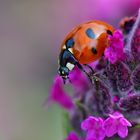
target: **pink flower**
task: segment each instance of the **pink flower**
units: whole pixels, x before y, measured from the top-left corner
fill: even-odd
[[[66,139],[64,140],[80,140],[75,132],[70,132]]]
[[[70,72],[69,77],[70,80],[73,86],[78,93],[81,93],[85,91],[86,89],[87,91],[88,86],[89,88],[90,83],[89,79],[87,77],[79,68],[75,67],[73,71]]]
[[[121,138],[125,138],[128,134],[128,128],[126,127],[130,126],[128,127],[132,126],[130,122],[126,119],[125,119],[123,115],[118,112],[116,112],[111,115],[109,115],[109,119],[108,117],[104,122],[104,125],[106,136],[111,137],[115,134],[118,133],[118,134]]]
[[[90,116],[90,117],[83,121],[81,125],[81,128],[88,133],[87,134],[86,140],[103,140],[105,136],[105,131],[103,127],[103,119],[101,118],[97,118]]]
[[[113,64],[124,57],[124,52],[123,48],[124,49],[123,34],[122,35],[121,31],[117,30],[113,33],[113,36],[109,35],[108,37],[110,40],[110,44],[105,50],[105,58],[106,58]]]
[[[68,109],[68,110],[73,108],[74,106],[73,102],[70,96],[68,96],[68,94],[64,91],[63,86],[63,81],[61,77],[60,76],[56,76],[54,80],[54,83],[52,87],[51,93],[47,101],[47,105],[48,104],[52,102],[56,102],[57,103],[66,109]]]

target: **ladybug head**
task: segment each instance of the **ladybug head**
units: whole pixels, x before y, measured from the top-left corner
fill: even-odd
[[[72,53],[67,49],[63,50],[62,50],[59,57],[59,67],[58,71],[59,75],[63,78],[64,81],[69,78],[68,76],[70,71],[75,67],[76,63],[76,61]]]
[[[69,74],[69,69],[67,67],[61,66],[60,67],[58,71],[59,75],[64,79],[67,79]]]

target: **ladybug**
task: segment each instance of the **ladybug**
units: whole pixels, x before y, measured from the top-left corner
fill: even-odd
[[[96,20],[92,20],[94,21],[87,22],[79,25],[70,32],[66,37],[62,43],[61,47],[61,51],[59,57],[59,67],[58,72],[61,77],[65,80],[67,79],[70,71],[76,66],[88,75],[84,69],[82,65],[84,64],[86,65],[99,59],[103,54],[105,49],[109,44],[109,42],[108,35],[112,35],[115,30],[112,26],[102,21]]]

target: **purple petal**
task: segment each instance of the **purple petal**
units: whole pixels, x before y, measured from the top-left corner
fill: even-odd
[[[97,118],[90,116],[90,117],[83,121],[81,125],[81,128],[86,131],[89,130],[93,129],[95,124],[98,120]]]
[[[105,120],[104,124],[105,132],[106,130],[106,135],[109,137],[113,136],[115,133],[118,133],[119,136],[123,138],[127,136],[128,132],[127,126],[131,126],[131,123],[127,120],[126,120],[122,114],[118,112],[116,112],[114,113],[109,115],[109,118]]]
[[[100,116],[98,119],[99,124],[102,125],[104,121],[103,120]]]
[[[88,131],[87,135],[86,140],[103,140],[105,137],[105,133],[103,131],[97,130],[99,131],[95,130],[90,130],[92,131]]]
[[[101,118],[96,118],[91,116],[84,121],[83,122],[81,126],[81,128],[86,131],[87,131],[87,135],[86,140],[103,140],[105,136],[105,131],[103,127],[103,119]]]
[[[103,120],[102,118],[98,118],[98,123],[94,129],[96,138],[98,139],[96,140],[100,139],[98,140],[103,140],[105,136],[105,130],[103,126],[104,121]]]
[[[60,76],[56,76],[56,78],[55,78],[53,86],[52,85],[51,95],[50,95],[48,100],[49,102],[52,101],[57,103],[66,109],[72,109],[74,106],[73,102],[71,97],[69,96],[68,95],[63,89],[63,82],[61,77]]]
[[[114,119],[109,117],[110,118],[107,118],[104,122],[104,124],[105,132],[108,137],[112,137],[116,132],[117,134],[117,124],[116,126],[117,123]]]
[[[74,132],[70,132],[66,139],[64,140],[79,140],[79,139],[76,133]]]
[[[86,137],[86,140],[96,140],[95,137],[94,131],[89,131]]]
[[[118,39],[120,39],[118,40],[123,39],[123,35],[121,31],[120,30],[116,30],[114,33],[114,38]]]
[[[79,68],[75,67],[73,71],[70,72],[69,77],[70,80],[72,84],[76,91],[77,90],[79,92],[84,92],[89,86],[89,79],[87,77]]]
[[[130,126],[131,128],[132,125],[128,120],[124,118],[120,118],[120,120],[119,120],[122,125],[126,126]]]
[[[123,37],[122,33],[118,30],[116,30],[113,34],[113,36],[109,36],[110,41],[110,45],[105,49],[105,58],[107,58],[112,64],[116,63],[116,62],[124,57],[123,47],[124,49]]]
[[[128,134],[128,130],[127,126],[121,125],[119,125],[118,128],[118,134],[121,138],[125,138]]]
[[[109,114],[110,117],[114,119],[118,119],[124,117],[121,113],[117,112],[112,113],[114,114]]]

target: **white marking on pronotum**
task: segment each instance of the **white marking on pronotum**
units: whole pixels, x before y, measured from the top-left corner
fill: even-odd
[[[72,48],[67,49],[73,54],[73,52]]]
[[[72,70],[74,68],[74,64],[72,64],[68,62],[66,65],[66,67],[70,70]]]
[[[62,49],[66,49],[66,45],[63,45]]]

